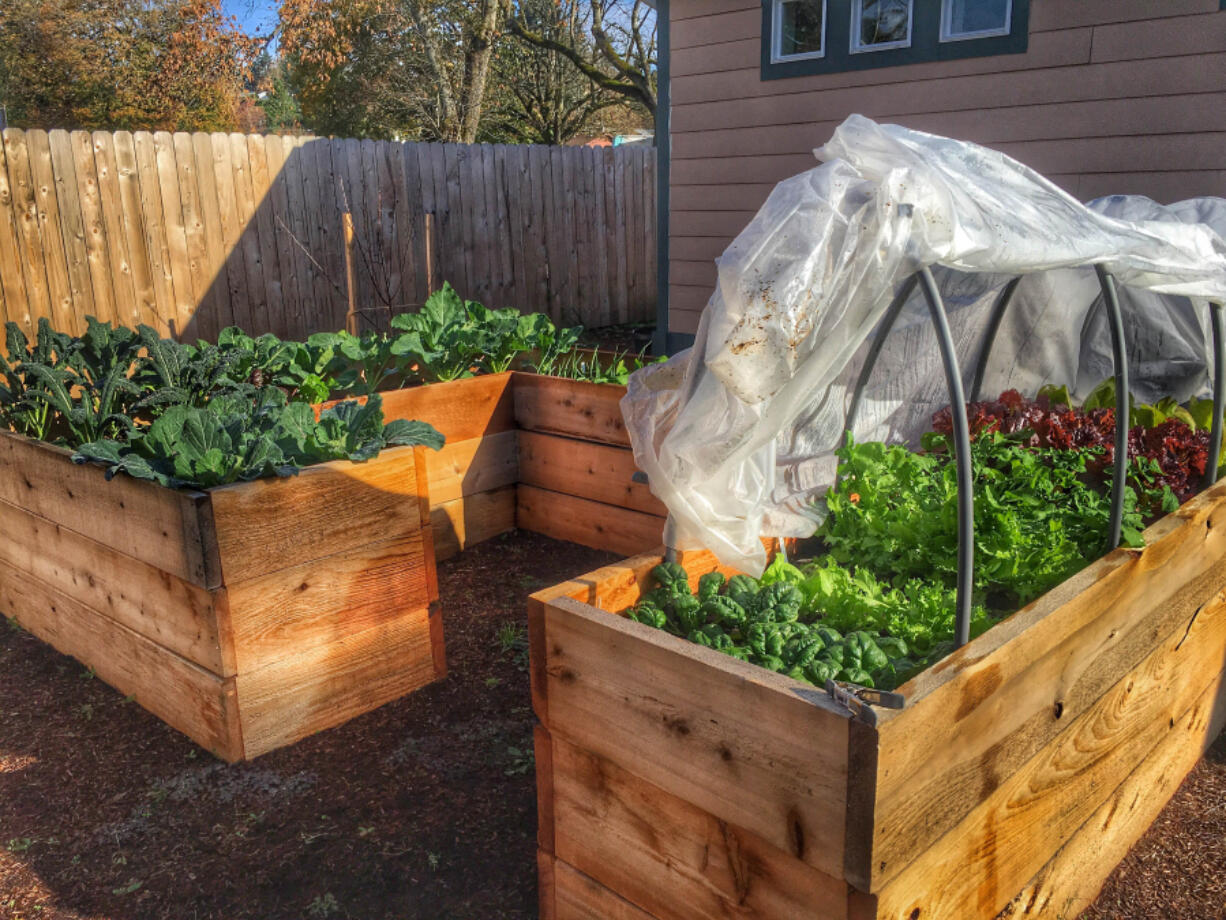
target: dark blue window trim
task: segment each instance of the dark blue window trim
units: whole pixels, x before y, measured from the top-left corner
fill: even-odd
[[[930,62],[1006,54],[1026,53],[1028,45],[1028,19],[1030,0],[1013,0],[1011,30],[1008,35],[944,42],[940,40],[941,0],[913,0],[912,45],[906,48],[856,53],[850,52],[851,0],[827,0],[825,44],[825,56],[818,58],[779,62],[772,62],[773,20],[773,0],[762,0],[761,80],[771,80],[802,76],[826,74]]]

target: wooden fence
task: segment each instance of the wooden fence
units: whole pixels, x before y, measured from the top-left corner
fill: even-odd
[[[558,321],[592,326],[653,320],[655,297],[655,150],[641,147],[606,149],[489,145],[421,144],[256,135],[78,132],[7,129],[0,147],[0,315],[30,330],[45,315],[60,329],[81,331],[86,314],[131,325],[143,322],[183,339],[210,338],[230,323],[291,338],[345,326],[350,293],[365,325],[385,326],[389,316],[422,304],[430,289],[448,280],[465,296],[492,306],[547,312]],[[345,213],[351,214],[354,230],[346,272]]]

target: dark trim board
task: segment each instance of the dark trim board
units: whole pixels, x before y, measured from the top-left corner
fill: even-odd
[[[671,45],[670,0],[657,0],[657,103],[655,133],[657,152],[657,296],[656,327],[653,350],[656,355],[673,353],[668,348],[669,338],[669,288],[671,148]]]
[[[761,80],[765,81],[930,62],[1026,52],[1028,45],[1028,19],[1030,0],[1013,0],[1011,30],[1009,35],[949,42],[940,42],[941,0],[914,0],[914,16],[911,47],[901,49],[854,53],[850,53],[851,0],[826,0],[827,21],[825,35],[826,55],[820,58],[783,62],[772,62],[772,0],[762,0],[761,55]]]

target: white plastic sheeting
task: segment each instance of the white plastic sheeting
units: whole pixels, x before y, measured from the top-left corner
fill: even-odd
[[[1113,197],[1084,206],[1032,170],[991,149],[851,116],[816,154],[822,165],[779,184],[753,220],[718,260],[718,286],[702,317],[693,348],[634,374],[622,406],[638,465],[670,512],[669,544],[681,549],[710,548],[724,562],[756,575],[766,563],[760,536],[809,536],[822,518],[817,498],[832,481],[848,404],[873,332],[906,279],[924,266],[933,267],[953,329],[962,375],[969,388],[993,302],[1011,278],[1024,275],[996,338],[984,382],[984,398],[1014,387],[1031,396],[1042,383],[1066,383],[1079,397],[1112,372],[1110,338],[1094,264],[1108,268],[1121,290],[1134,393],[1147,400],[1169,394],[1182,398],[1207,389],[1211,352],[1206,303],[1226,298],[1226,199],[1203,199],[1165,207],[1143,198]],[[914,443],[949,397],[928,308],[917,286],[888,339],[858,410],[855,439]]]

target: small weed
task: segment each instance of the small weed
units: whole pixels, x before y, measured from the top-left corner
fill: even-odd
[[[149,799],[156,804],[162,803],[169,796],[169,791],[166,787],[159,785],[148,791],[146,794]]]
[[[438,854],[434,852],[427,852],[427,863],[431,871],[437,871],[440,865],[441,860]]]
[[[336,898],[330,893],[326,893],[321,896],[317,895],[306,908],[306,912],[310,917],[325,918],[330,917],[339,912],[340,906]]]
[[[92,721],[94,714],[94,707],[90,703],[85,703],[78,707],[78,715],[85,721]]]
[[[80,675],[81,679],[91,680],[95,678],[96,672],[92,666],[86,666]]]
[[[364,838],[374,833],[376,827],[370,826],[359,826],[357,830],[359,837]]]
[[[523,775],[534,770],[534,753],[530,750],[526,750],[513,746],[506,748],[510,763],[503,773],[508,776]]]
[[[196,759],[198,755],[197,748],[191,748],[187,753],[186,758],[192,760]]]
[[[128,861],[125,855],[121,852],[116,852],[112,858],[112,863],[115,865],[126,865]]]
[[[123,705],[133,703],[135,700],[135,695],[128,695],[121,700],[120,705]]]
[[[507,621],[500,626],[497,635],[497,641],[501,650],[504,655],[511,657],[517,668],[521,670],[526,670],[529,663],[529,648],[526,630],[522,625],[513,621]]]
[[[21,633],[26,631],[16,619],[16,618],[10,616],[6,616],[6,621],[9,629],[14,632]]]
[[[542,585],[542,580],[535,576],[525,574],[518,578],[518,585],[521,590],[530,590]]]
[[[128,883],[124,886],[112,889],[112,894],[118,896],[130,894],[141,888],[144,883],[138,879],[130,879]]]
[[[492,689],[500,685],[502,681],[497,677],[487,677],[484,681],[485,687]]]
[[[26,852],[32,847],[35,842],[33,838],[25,837],[21,838],[13,838],[8,841],[6,848],[10,853],[22,853]]]

